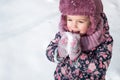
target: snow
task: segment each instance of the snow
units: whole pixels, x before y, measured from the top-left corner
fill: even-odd
[[[46,56],[45,53],[46,48],[50,41],[50,40],[54,38],[54,34],[58,31],[58,26],[60,15],[58,8],[58,6],[59,0],[0,0],[0,80],[54,80],[53,75],[56,65],[56,64],[49,61]],[[110,27],[110,32],[113,37],[114,41],[113,54],[112,60],[107,72],[106,80],[120,80],[120,66],[119,68],[120,63],[118,61],[120,60],[120,56],[118,52],[120,51],[120,45],[119,41],[120,37],[119,38],[120,32],[119,33],[120,27],[119,28],[120,23],[120,12],[119,14],[120,8],[120,1],[118,0],[102,0],[104,5],[104,11],[107,15]]]

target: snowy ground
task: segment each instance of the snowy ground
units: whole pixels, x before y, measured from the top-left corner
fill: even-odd
[[[50,41],[50,40],[54,38],[54,34],[58,31],[58,26],[60,15],[59,11],[58,10],[58,1],[60,0],[0,0],[0,80],[53,80],[53,73],[56,66],[56,64],[54,63],[49,62],[46,57],[45,52],[47,46]],[[109,22],[111,35],[113,36],[114,40],[113,56],[112,59],[110,66],[107,73],[107,80],[120,80],[120,66],[119,68],[120,62],[119,64],[120,56],[119,54],[120,50],[120,42],[119,44],[120,37],[117,35],[120,35],[120,29],[119,24],[120,26],[120,19],[119,21],[120,15],[120,0],[102,0],[104,5],[104,11],[106,14],[108,18]]]

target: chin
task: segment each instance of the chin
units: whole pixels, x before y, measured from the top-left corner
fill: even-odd
[[[86,36],[88,34],[84,33],[80,33],[81,36]]]

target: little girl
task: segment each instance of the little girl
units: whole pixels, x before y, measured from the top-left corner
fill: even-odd
[[[103,11],[103,6],[101,0],[60,0],[60,4],[59,6],[61,14],[61,19],[58,33],[56,33],[55,37],[50,43],[47,48],[46,53],[47,57],[50,61],[58,63],[56,69],[54,73],[54,79],[57,80],[105,80],[105,78],[106,72],[110,63],[112,55],[112,50],[113,40],[109,32],[109,28],[108,24],[107,19]]]

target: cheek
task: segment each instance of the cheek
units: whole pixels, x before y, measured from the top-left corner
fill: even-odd
[[[71,30],[75,27],[71,25],[73,24],[72,23],[68,22],[67,24],[67,28],[70,30]]]
[[[88,29],[88,26],[87,25],[83,25],[78,27],[81,33],[86,33]]]
[[[72,23],[68,22],[67,21],[67,26],[70,27],[71,27]]]
[[[71,26],[67,25],[67,28],[70,29],[71,29]]]
[[[88,26],[85,25],[77,27],[81,30],[87,30],[88,28]]]

